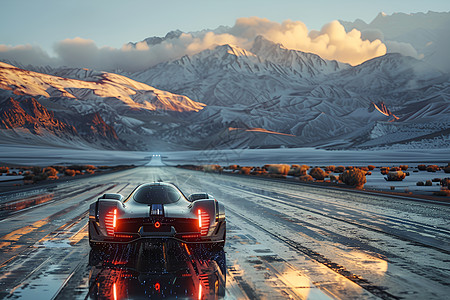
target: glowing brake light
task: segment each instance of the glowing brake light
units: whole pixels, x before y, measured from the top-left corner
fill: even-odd
[[[105,224],[108,236],[114,236],[115,229],[117,224],[117,209],[114,209],[107,213],[105,217]]]
[[[199,226],[202,237],[203,236],[207,235],[209,228],[210,218],[207,212],[203,211],[200,209],[199,208],[198,213]]]
[[[202,286],[200,283],[199,287],[198,300],[201,300],[202,298]]]

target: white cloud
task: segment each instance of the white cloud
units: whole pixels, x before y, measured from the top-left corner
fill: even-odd
[[[126,44],[120,49],[108,47],[98,47],[94,41],[80,38],[68,39],[58,42],[55,46],[56,57],[51,57],[38,47],[28,46],[9,47],[0,45],[0,59],[14,60],[24,64],[33,64],[37,65],[56,64],[78,67],[84,67],[101,70],[109,70],[120,69],[131,72],[143,70],[158,63],[179,58],[184,55],[192,55],[201,51],[223,44],[232,44],[246,49],[250,49],[255,38],[260,35],[271,41],[282,44],[287,48],[316,54],[326,59],[346,62],[355,65],[386,53],[386,46],[378,39],[362,39],[361,32],[355,29],[347,33],[342,25],[337,20],[327,24],[319,31],[309,31],[303,22],[287,20],[280,24],[266,19],[253,17],[238,19],[233,27],[227,29],[221,28],[220,32],[204,31],[194,34],[184,33],[177,38],[167,39],[157,45],[149,45],[145,42],[140,42],[135,45]]]

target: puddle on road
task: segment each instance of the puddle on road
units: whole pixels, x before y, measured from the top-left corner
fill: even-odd
[[[67,278],[67,274],[65,272],[59,273],[60,266],[52,265],[49,268],[38,275],[32,276],[29,281],[33,283],[24,284],[10,295],[11,298],[34,299],[51,299],[57,292]]]

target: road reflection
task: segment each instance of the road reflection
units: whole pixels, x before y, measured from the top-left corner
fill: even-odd
[[[89,264],[91,268],[89,276],[90,289],[88,299],[204,299],[219,299],[225,295],[226,273],[226,259],[223,249],[217,250],[202,246],[190,246],[174,241],[160,241],[158,242],[138,242],[127,245],[115,246],[110,246],[100,250],[91,250],[89,257]]]

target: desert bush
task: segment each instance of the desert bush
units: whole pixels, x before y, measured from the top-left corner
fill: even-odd
[[[441,186],[446,187],[450,187],[450,178],[445,178],[440,181]]]
[[[336,167],[334,172],[337,173],[343,173],[345,171],[345,167],[343,166],[338,166]]]
[[[337,182],[338,181],[338,177],[336,177],[336,176],[332,174],[331,176],[330,174],[330,181],[333,182]]]
[[[348,185],[353,186],[357,188],[363,188],[363,187],[366,182],[365,172],[357,168],[352,169],[344,171],[343,173],[339,175],[339,180]]]
[[[385,178],[385,180],[390,181],[402,181],[406,176],[406,174],[402,171],[390,171]]]
[[[368,165],[368,169],[372,171],[373,170],[376,168],[374,165]]]
[[[310,181],[314,181],[314,178],[310,175],[301,175],[299,178],[300,181],[306,181],[306,182]]]
[[[76,172],[75,170],[71,169],[66,169],[65,172],[64,172],[66,176],[73,176],[71,177],[75,176]]]
[[[415,184],[418,186],[424,186],[425,185],[423,181],[420,181]]]
[[[95,170],[98,168],[93,165],[86,165],[82,167],[85,167],[83,168],[87,170],[87,169],[91,170]]]
[[[409,166],[407,165],[401,165],[398,167],[400,167],[402,171],[404,171],[408,170]]]
[[[346,166],[345,169],[347,170],[351,170],[355,168],[354,166]]]
[[[65,166],[55,165],[54,166],[50,166],[55,169],[60,173],[63,173],[64,172],[66,168]]]
[[[313,168],[309,171],[309,175],[313,177],[314,179],[319,180],[324,180],[324,179],[327,175],[327,174],[323,169],[316,167],[317,168]]]
[[[265,175],[267,174],[267,170],[261,167],[256,167],[251,170],[250,174],[258,176]]]
[[[440,170],[440,167],[436,165],[428,165],[426,169],[428,173],[429,172],[435,172]]]
[[[417,166],[418,169],[422,171],[426,170],[427,168],[427,166],[423,164],[421,164]]]
[[[48,179],[53,179],[51,180],[58,179],[58,175],[57,177],[58,172],[55,168],[51,167],[47,167],[43,169],[43,173],[46,174]]]
[[[450,173],[450,166],[447,166],[443,168],[444,172],[446,173]]]
[[[336,168],[334,165],[330,165],[325,167],[325,171],[330,172],[334,172]]]
[[[366,171],[366,176],[369,176],[373,174],[371,173],[373,172],[369,171],[367,173]]]
[[[361,169],[361,170],[366,172],[366,174],[369,170],[369,168],[367,167],[362,167],[358,168]]]
[[[240,166],[235,164],[234,165],[230,165],[227,167],[225,167],[225,169],[232,170],[239,170],[240,168]]]
[[[382,175],[387,175],[389,173],[390,169],[389,167],[382,167],[381,166],[380,171]]]
[[[209,165],[203,165],[203,170],[206,172],[218,172],[222,171],[222,169],[220,165],[215,164],[211,164]]]
[[[251,171],[252,171],[253,167],[247,166],[243,166],[245,167],[241,167],[239,171],[239,174],[248,175],[250,175]]]
[[[389,171],[401,171],[403,170],[399,167],[393,167],[389,169],[391,170]]]
[[[432,181],[430,180],[426,180],[425,185],[426,186],[432,186]]]
[[[86,168],[85,173],[90,174],[95,174],[95,169],[87,169]]]
[[[279,175],[286,176],[288,173],[290,169],[290,165],[286,164],[268,164],[270,165],[265,165],[264,167],[268,172],[271,175]]]
[[[306,165],[292,165],[288,173],[288,175],[299,177],[298,176],[306,175],[307,173],[307,171],[310,167]]]
[[[9,173],[9,168],[7,167],[2,166],[1,168],[0,166],[0,173],[3,173],[1,174],[5,173]]]
[[[433,177],[432,182],[441,182],[441,179],[439,178],[434,178]]]

